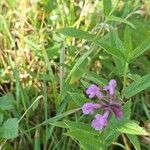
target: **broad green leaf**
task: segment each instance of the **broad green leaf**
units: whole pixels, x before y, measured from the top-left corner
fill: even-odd
[[[125,31],[124,34],[124,43],[126,50],[126,54],[127,58],[128,58],[132,50],[132,41],[130,32],[130,28],[126,25]]]
[[[103,10],[105,15],[108,16],[111,10],[112,4],[111,0],[103,0]]]
[[[108,16],[107,19],[107,21],[114,21],[127,24],[131,26],[133,28],[135,28],[135,26],[130,22],[126,20],[119,17],[113,16]]]
[[[75,93],[69,92],[69,94],[75,103],[80,107],[85,103],[88,101],[86,97],[82,94],[78,93]]]
[[[0,98],[0,109],[5,110],[9,110],[14,108],[13,102],[14,104],[14,98],[12,94],[7,94],[1,97]]]
[[[125,97],[128,98],[133,96],[149,87],[150,87],[150,74],[148,74],[142,77],[141,78],[139,81],[133,82],[125,89]]]
[[[87,69],[88,61],[86,58],[78,67],[72,74],[71,77],[70,84],[72,84],[80,79],[84,73],[85,73]]]
[[[124,118],[129,119],[130,119],[131,113],[131,106],[132,104],[130,99],[129,101],[128,101],[125,103],[123,108]]]
[[[124,133],[138,135],[149,135],[144,128],[140,127],[138,124],[132,121],[128,121],[124,122],[121,126],[117,128],[118,131]]]
[[[107,80],[105,79],[101,76],[93,72],[88,71],[88,73],[87,71],[85,75],[83,75],[83,78],[87,79],[99,85],[103,86],[107,84]]]
[[[116,32],[112,31],[110,33],[110,39],[111,45],[112,45],[123,53],[125,52],[122,41],[120,40]],[[118,73],[116,74],[119,75],[119,76],[123,74],[125,66],[125,61],[122,60],[116,57],[113,57]]]
[[[120,59],[121,60],[122,60],[126,61],[125,56],[120,50],[110,45],[109,45],[105,42],[106,43],[96,40],[98,45],[104,49],[105,51],[113,56],[114,56]]]
[[[103,149],[103,145],[102,141],[99,141],[97,137],[96,139],[96,136],[92,135],[91,133],[82,131],[82,130],[75,129],[73,130],[72,130],[66,133],[66,135],[67,135],[73,138],[74,139],[78,140],[85,150],[92,150],[90,149],[95,150],[103,150],[104,148]]]
[[[65,35],[77,38],[82,39],[84,39],[88,41],[93,41],[95,37],[96,36],[88,33],[89,32],[84,31],[74,28],[62,28],[64,29],[59,29],[57,30],[58,32],[63,34],[64,35]]]
[[[16,118],[11,118],[9,119],[3,123],[2,127],[0,129],[0,137],[6,139],[10,139],[14,138],[18,136],[18,119]]]
[[[130,56],[130,60],[132,60],[136,58],[145,52],[145,51],[150,50],[150,37],[145,40],[135,48],[132,52]]]
[[[135,135],[127,134],[127,138],[128,137],[130,141],[133,145],[135,149],[136,150],[141,150],[140,143],[138,137]]]
[[[68,126],[68,128],[71,130],[75,130],[76,129],[81,130],[82,133],[82,131],[87,132],[93,135],[99,135],[99,132],[98,132],[92,128],[90,124],[87,124],[79,122],[75,122],[67,120],[63,122]]]

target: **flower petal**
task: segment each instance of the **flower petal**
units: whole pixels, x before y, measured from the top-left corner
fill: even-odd
[[[94,84],[93,84],[86,90],[86,94],[90,97],[89,98],[99,97],[97,98],[102,98],[103,96],[101,92],[99,87]]]
[[[109,91],[109,93],[112,97],[114,95],[116,86],[116,80],[112,79],[113,80],[110,80],[108,85],[104,87],[105,92],[106,91]]]
[[[85,115],[91,113],[96,109],[101,108],[101,104],[85,103],[82,107],[82,111],[84,115],[85,113]]]
[[[109,115],[109,111],[107,111],[102,115],[98,114],[95,116],[95,120],[94,118],[91,124],[91,125],[94,129],[98,131],[101,130],[106,127],[108,123],[107,119]]]

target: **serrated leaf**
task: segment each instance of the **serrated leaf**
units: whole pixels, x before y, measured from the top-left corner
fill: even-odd
[[[10,139],[14,138],[18,136],[18,119],[16,118],[11,118],[9,119],[3,123],[3,124],[0,130],[0,137],[6,139]]]
[[[86,150],[88,149],[89,150],[93,149],[94,150],[102,150],[104,149],[102,141],[100,141],[93,135],[87,132],[82,131],[77,129],[73,130],[72,130],[66,133],[66,135],[67,135],[73,138],[74,139],[78,140],[85,150],[86,147]]]
[[[133,82],[125,89],[125,97],[128,98],[133,96],[149,87],[150,87],[150,74],[148,74],[142,77],[141,78],[139,81]]]
[[[87,132],[93,135],[99,135],[99,133],[95,130],[92,128],[90,124],[87,124],[79,122],[75,122],[67,120],[63,122],[68,126],[68,128],[71,130],[75,130],[76,129],[81,130],[82,133],[82,131]]]
[[[120,59],[121,60],[127,61],[126,60],[125,55],[118,49],[112,46],[107,44],[108,43],[102,42],[97,40],[97,44],[105,50],[105,51],[113,56],[114,56]]]
[[[125,121],[127,122],[123,122],[125,123],[123,124],[119,127],[116,129],[120,132],[129,134],[140,135],[149,135],[144,128],[141,127],[136,123],[132,121]]]
[[[86,97],[82,94],[78,93],[69,92],[69,94],[73,100],[77,105],[81,107],[82,105],[88,101]]]
[[[0,98],[0,109],[3,110],[9,110],[14,108],[13,104],[14,98],[12,94],[7,94],[1,97]]]
[[[64,35],[65,35],[77,38],[82,39],[84,39],[88,41],[93,41],[93,40],[95,37],[96,36],[88,33],[88,32],[74,28],[64,28],[62,29],[58,29],[57,32],[62,33]]]
[[[138,137],[135,135],[127,134],[127,138],[128,137],[130,141],[133,145],[135,149],[136,150],[141,150],[140,143]]]
[[[126,50],[126,56],[129,57],[130,52],[131,54],[132,48],[132,41],[129,27],[127,26],[126,26],[124,34],[124,43]]]
[[[83,74],[83,78],[87,79],[99,85],[103,86],[107,84],[107,80],[105,79],[101,76],[93,72],[88,71],[84,76]]]
[[[130,60],[132,60],[136,58],[145,52],[145,51],[150,50],[150,37],[145,40],[135,48],[132,52],[130,56]]]

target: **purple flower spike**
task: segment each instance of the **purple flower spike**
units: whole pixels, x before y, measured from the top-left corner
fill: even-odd
[[[91,125],[94,129],[98,131],[101,130],[106,127],[108,123],[107,119],[109,115],[109,113],[111,112],[107,111],[102,115],[98,114],[96,115],[94,120],[92,121]]]
[[[86,90],[86,94],[89,95],[89,98],[94,98],[95,96],[99,98],[102,98],[103,96],[101,92],[100,93],[100,88],[94,84],[93,84]]]
[[[85,103],[82,107],[82,111],[85,115],[91,113],[96,109],[101,108],[101,104]]]
[[[113,80],[110,80],[108,85],[104,87],[104,90],[109,91],[109,93],[112,97],[114,95],[115,91],[116,84],[116,80],[112,79]]]

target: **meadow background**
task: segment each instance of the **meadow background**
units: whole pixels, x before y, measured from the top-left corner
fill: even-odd
[[[150,150],[150,136],[145,133],[150,133],[150,59],[150,19],[150,0],[0,0],[0,144],[0,148],[6,150],[76,150],[80,149],[91,150],[105,149],[114,150],[124,149],[129,150]],[[117,80],[117,94],[125,105],[125,116],[137,121],[141,128],[135,127],[128,129],[126,127],[115,130],[115,125],[105,131],[101,140],[104,146],[102,149],[98,140],[94,140],[98,134],[90,126],[90,117],[85,117],[80,110],[85,101],[90,101],[85,95],[85,90],[90,84],[94,83],[101,86],[106,85],[108,81],[113,78]],[[131,108],[128,108],[130,104]]]

